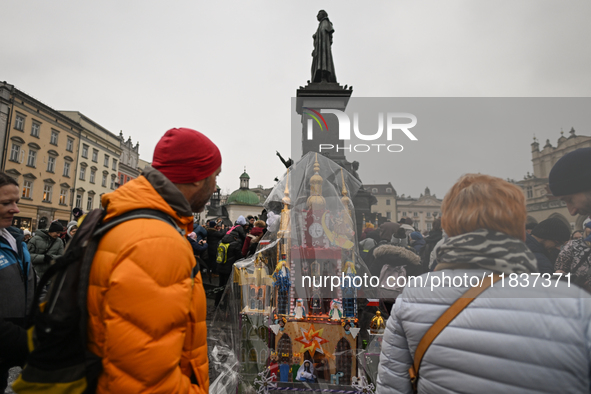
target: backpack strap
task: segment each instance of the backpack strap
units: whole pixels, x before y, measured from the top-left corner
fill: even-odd
[[[117,225],[125,221],[143,218],[146,219],[156,219],[169,224],[175,228],[180,235],[184,236],[186,232],[177,225],[175,220],[169,215],[159,210],[147,209],[137,209],[125,213],[114,218],[114,219],[103,225],[94,233],[93,237],[100,237]]]
[[[412,386],[415,393],[417,392],[418,386],[419,370],[422,359],[425,353],[431,344],[444,328],[477,297],[494,283],[501,279],[501,276],[494,274],[492,280],[487,280],[488,276],[481,282],[480,286],[471,287],[442,314],[433,324],[424,335],[420,341],[415,352],[413,365],[409,369],[409,374]]]

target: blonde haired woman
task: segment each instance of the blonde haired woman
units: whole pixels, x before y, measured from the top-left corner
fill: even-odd
[[[413,362],[419,342],[437,319],[472,286],[482,279],[490,280],[492,274],[504,275],[503,279],[487,289],[455,317],[435,338],[424,354],[418,375],[418,393],[582,393],[590,391],[590,339],[591,303],[585,291],[563,282],[537,276],[537,262],[524,243],[526,212],[524,196],[520,188],[501,179],[481,174],[468,174],[459,179],[447,194],[442,204],[442,227],[449,237],[438,249],[436,271],[422,276],[423,283],[410,281],[394,304],[384,337],[378,375],[378,390],[380,394],[413,392],[408,372]]]

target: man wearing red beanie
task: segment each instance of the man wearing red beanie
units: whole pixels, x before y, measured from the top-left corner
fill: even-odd
[[[101,240],[92,265],[87,301],[89,314],[88,349],[102,359],[103,370],[98,380],[97,393],[208,393],[209,387],[206,330],[206,301],[199,270],[194,270],[196,264],[191,245],[171,224],[155,219],[135,219],[126,221],[108,232]],[[186,233],[193,222],[193,212],[201,212],[215,189],[217,176],[221,169],[221,156],[218,148],[204,135],[192,129],[176,128],[166,132],[155,148],[152,167],[146,168],[138,178],[103,196],[102,203],[107,212],[105,223],[127,212],[139,209],[153,209],[167,213]]]

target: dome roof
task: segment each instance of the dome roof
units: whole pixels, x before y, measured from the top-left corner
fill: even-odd
[[[258,195],[248,189],[238,189],[231,194],[228,198],[226,204],[232,204],[253,205],[259,205],[260,201]]]
[[[250,179],[250,177],[246,172],[245,170],[244,173],[239,177],[242,178]]]

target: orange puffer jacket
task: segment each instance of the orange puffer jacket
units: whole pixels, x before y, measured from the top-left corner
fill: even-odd
[[[191,246],[170,224],[154,219],[135,219],[118,225],[104,236],[100,243],[91,270],[88,297],[89,324],[88,329],[88,345],[90,350],[102,358],[103,370],[98,382],[97,393],[207,393],[209,384],[206,333],[206,301],[200,273],[192,279],[191,274],[196,263]],[[142,176],[103,196],[102,203],[107,209],[106,221],[131,210],[147,208],[161,210],[175,219],[181,228],[187,229],[194,219],[190,216],[180,216],[161,195],[172,196],[179,202],[179,195],[190,211],[188,203],[172,183],[158,173],[167,190],[160,195],[146,177]],[[197,383],[192,384],[190,378],[194,374]]]

